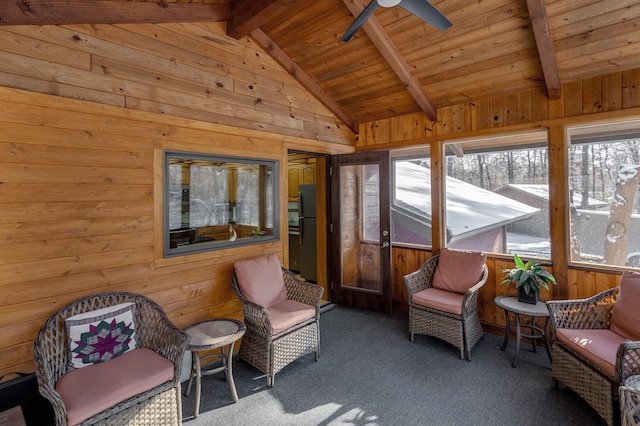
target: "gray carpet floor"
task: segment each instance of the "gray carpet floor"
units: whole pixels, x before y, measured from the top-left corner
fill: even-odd
[[[473,349],[471,362],[459,360],[459,350],[446,343],[426,336],[417,336],[412,344],[408,336],[408,314],[404,312],[387,315],[339,307],[321,313],[321,357],[317,363],[313,355],[308,355],[291,364],[275,376],[275,388],[267,389],[265,375],[240,360],[234,359],[233,371],[239,400],[234,404],[223,373],[203,377],[200,416],[193,418],[195,392],[183,397],[183,416],[185,426],[219,425],[501,425],[605,425],[604,421],[580,398],[564,385],[557,390],[551,388],[550,360],[543,348],[534,353],[529,345],[522,345],[516,369],[511,366],[516,344],[511,340],[504,352],[500,350],[503,337],[487,333]]]

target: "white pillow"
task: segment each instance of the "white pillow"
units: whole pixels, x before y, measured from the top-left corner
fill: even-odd
[[[69,355],[68,370],[76,369],[107,361],[136,348],[135,331],[135,303],[128,302],[79,314],[69,317],[65,321],[69,343]]]

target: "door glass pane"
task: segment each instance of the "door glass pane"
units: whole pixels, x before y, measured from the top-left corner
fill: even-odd
[[[367,164],[365,165],[348,165],[340,167],[340,206],[341,210],[340,229],[340,251],[342,267],[341,286],[353,289],[382,293],[382,288],[380,268],[381,260],[380,235],[380,172],[378,164]]]

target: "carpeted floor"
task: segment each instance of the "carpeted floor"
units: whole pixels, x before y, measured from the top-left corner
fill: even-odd
[[[522,345],[517,368],[511,367],[515,344],[512,339],[504,352],[500,351],[502,337],[487,333],[472,351],[472,362],[459,360],[459,350],[444,342],[425,336],[416,336],[414,344],[408,338],[408,320],[406,312],[388,315],[338,307],[321,314],[321,358],[316,364],[313,354],[306,356],[288,366],[275,376],[275,388],[267,389],[265,375],[242,361],[234,360],[234,376],[240,401],[233,403],[228,385],[222,373],[204,377],[200,415],[193,420],[194,390],[189,397],[183,397],[183,416],[185,426],[218,425],[531,425],[601,425],[605,424],[589,406],[568,388],[551,389],[550,363],[544,348],[532,353],[530,345]]]

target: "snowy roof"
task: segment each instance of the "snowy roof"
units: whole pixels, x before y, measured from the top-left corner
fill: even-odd
[[[451,177],[446,177],[446,194],[447,226],[454,236],[490,229],[530,217],[539,211],[538,209]],[[408,204],[430,219],[431,213],[431,194],[430,169],[405,161],[396,162],[396,199]]]
[[[512,188],[526,193],[547,201],[549,200],[549,187],[545,184],[508,184],[496,190],[499,192],[505,188]],[[595,208],[608,206],[607,202],[588,197],[588,205]],[[581,198],[583,194],[573,191],[573,200],[574,205],[580,205],[582,201]]]

